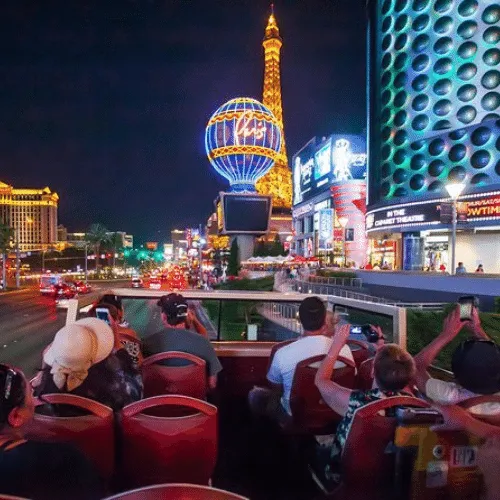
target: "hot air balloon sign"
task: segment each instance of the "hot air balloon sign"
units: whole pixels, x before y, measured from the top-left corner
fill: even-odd
[[[269,109],[257,100],[250,98],[236,98],[227,102],[217,109],[208,122],[205,135],[205,144],[207,155],[213,168],[230,183],[230,191],[237,192],[255,192],[255,183],[271,169],[281,146],[281,132],[277,119]]]

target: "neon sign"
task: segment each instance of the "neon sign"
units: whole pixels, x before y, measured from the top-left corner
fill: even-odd
[[[262,140],[265,138],[266,128],[262,121],[257,121],[255,114],[251,111],[246,111],[237,119],[234,134],[234,140],[235,144],[240,145],[240,137],[243,137],[245,139],[253,135],[256,140]],[[252,127],[250,126],[253,121],[256,124]],[[242,142],[245,144],[245,141]]]

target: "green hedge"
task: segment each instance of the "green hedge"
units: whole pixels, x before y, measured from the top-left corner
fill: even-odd
[[[330,270],[321,269],[317,270],[316,275],[320,277],[335,278],[356,278],[356,273],[351,271],[338,271]]]
[[[407,310],[407,347],[409,352],[413,355],[417,354],[421,349],[427,345],[441,332],[444,319],[453,305],[451,304],[442,312],[438,312],[411,310]],[[470,336],[470,332],[464,328],[459,334],[437,357],[435,364],[440,367],[449,370],[451,369],[451,357],[454,350],[459,343]],[[500,343],[500,315],[489,313],[480,313],[481,322],[485,332],[497,342]]]
[[[274,276],[267,276],[267,277],[256,279],[241,279],[229,280],[224,283],[220,283],[213,288],[223,290],[262,291],[272,291],[274,286]]]
[[[496,313],[500,313],[500,297],[496,297],[494,300],[494,310]]]

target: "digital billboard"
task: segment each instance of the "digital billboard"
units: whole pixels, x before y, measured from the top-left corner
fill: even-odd
[[[366,152],[366,141],[362,136],[341,134],[334,134],[320,141],[314,138],[305,145],[293,158],[293,177],[294,191],[293,204],[295,205],[304,201],[319,193],[332,183],[353,180],[362,180],[366,178],[367,157]]]
[[[221,201],[223,216],[223,234],[261,234],[268,231],[269,222],[272,205],[272,197],[263,195],[251,194],[229,193],[221,193]]]

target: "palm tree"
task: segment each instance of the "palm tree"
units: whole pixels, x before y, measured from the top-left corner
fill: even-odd
[[[108,244],[113,256],[112,259],[112,266],[114,270],[116,263],[116,255],[123,247],[123,236],[119,233],[115,232],[109,234],[109,237],[107,243]]]
[[[93,247],[96,261],[95,269],[96,271],[96,275],[99,276],[99,263],[100,249],[102,244],[109,241],[109,235],[108,231],[104,225],[99,223],[93,223],[86,234],[86,244],[87,244]]]
[[[14,231],[9,225],[3,224],[0,220],[0,253],[2,257],[2,282],[3,288],[6,288],[6,260],[7,253],[10,247],[14,237]]]

